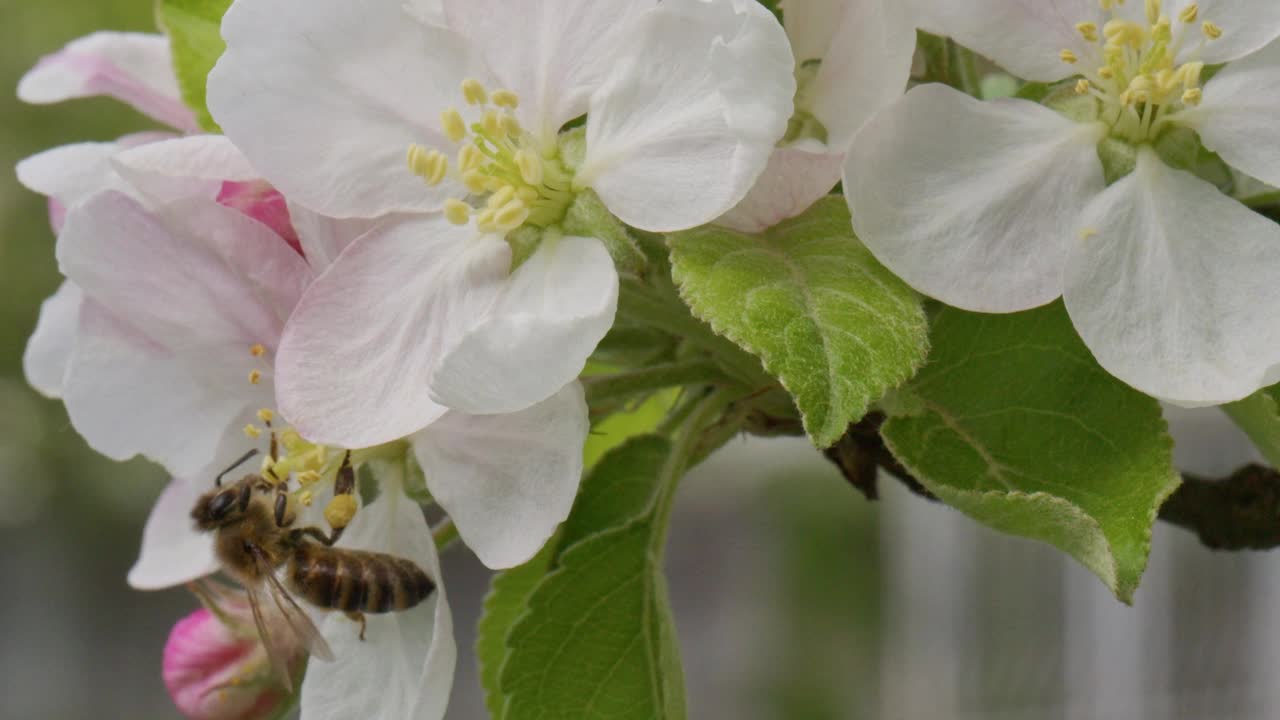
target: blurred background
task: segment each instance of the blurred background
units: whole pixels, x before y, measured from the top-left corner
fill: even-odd
[[[1182,530],[1157,527],[1152,562],[1133,607],[1120,606],[1093,576],[1051,548],[994,534],[887,481],[882,503],[865,502],[803,441],[735,440],[685,481],[668,553],[671,591],[683,649],[692,719],[965,718],[1072,720],[1262,719],[1280,717],[1280,629],[1275,610],[1280,597],[1280,554],[1213,554]],[[89,450],[71,428],[60,403],[40,398],[22,379],[21,354],[42,302],[59,284],[44,201],[18,186],[10,169],[22,157],[62,143],[113,138],[151,126],[145,118],[111,100],[86,100],[50,107],[23,107],[13,96],[19,76],[41,56],[97,29],[153,31],[148,0],[0,0],[0,213],[0,719],[177,718],[159,677],[160,652],[171,625],[196,605],[184,591],[140,594],[125,585],[147,511],[163,484],[163,473],[145,462],[112,463]],[[489,574],[466,550],[455,547],[443,560],[461,653],[449,717],[465,719],[485,717],[470,645]],[[1215,415],[1200,413],[1174,418],[1190,440],[1179,446],[1180,461],[1204,471],[1227,469],[1248,456],[1240,437],[1223,430]]]

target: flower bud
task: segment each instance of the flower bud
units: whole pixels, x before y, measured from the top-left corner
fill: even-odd
[[[221,616],[205,608],[200,608],[181,620],[173,627],[163,652],[162,676],[177,709],[190,720],[254,720],[272,717],[288,699],[289,694],[272,673],[266,651],[257,634],[247,605],[225,603],[220,608]],[[289,663],[296,677],[306,656],[300,648],[291,653]],[[280,628],[280,634],[284,637],[288,628]],[[273,614],[267,614],[268,621],[272,622]]]
[[[222,184],[216,199],[219,204],[234,209],[266,225],[274,231],[301,255],[302,250],[298,234],[292,223],[286,201],[283,195],[273,187],[264,181],[235,182],[227,181]]]

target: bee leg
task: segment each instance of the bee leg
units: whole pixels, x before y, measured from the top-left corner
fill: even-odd
[[[336,475],[334,488],[335,494],[354,494],[355,488],[355,472],[350,461],[351,453],[349,449],[345,454]]]
[[[367,626],[367,622],[363,613],[357,612],[346,612],[346,616],[354,622],[359,622],[360,628],[359,638],[362,642],[365,641],[365,637]]]
[[[277,485],[276,495],[274,503],[274,518],[277,528],[283,528],[290,524],[292,519],[288,517],[288,496],[283,483]]]
[[[303,536],[310,537],[327,546],[332,546],[339,540],[342,535],[344,528],[334,529],[328,536],[320,529],[310,525],[309,527],[294,529],[295,537],[299,538]]]

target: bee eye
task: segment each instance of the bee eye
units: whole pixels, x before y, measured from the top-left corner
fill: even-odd
[[[236,500],[236,493],[229,493],[225,492],[217,495],[210,501],[209,510],[210,517],[214,519],[220,519],[226,515],[234,505]]]

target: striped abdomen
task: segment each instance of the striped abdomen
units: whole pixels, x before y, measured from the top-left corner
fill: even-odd
[[[303,543],[295,549],[289,562],[288,579],[291,592],[317,606],[349,612],[380,613],[404,610],[414,607],[430,595],[436,586],[423,570],[410,560],[386,554],[333,548],[313,543]]]

